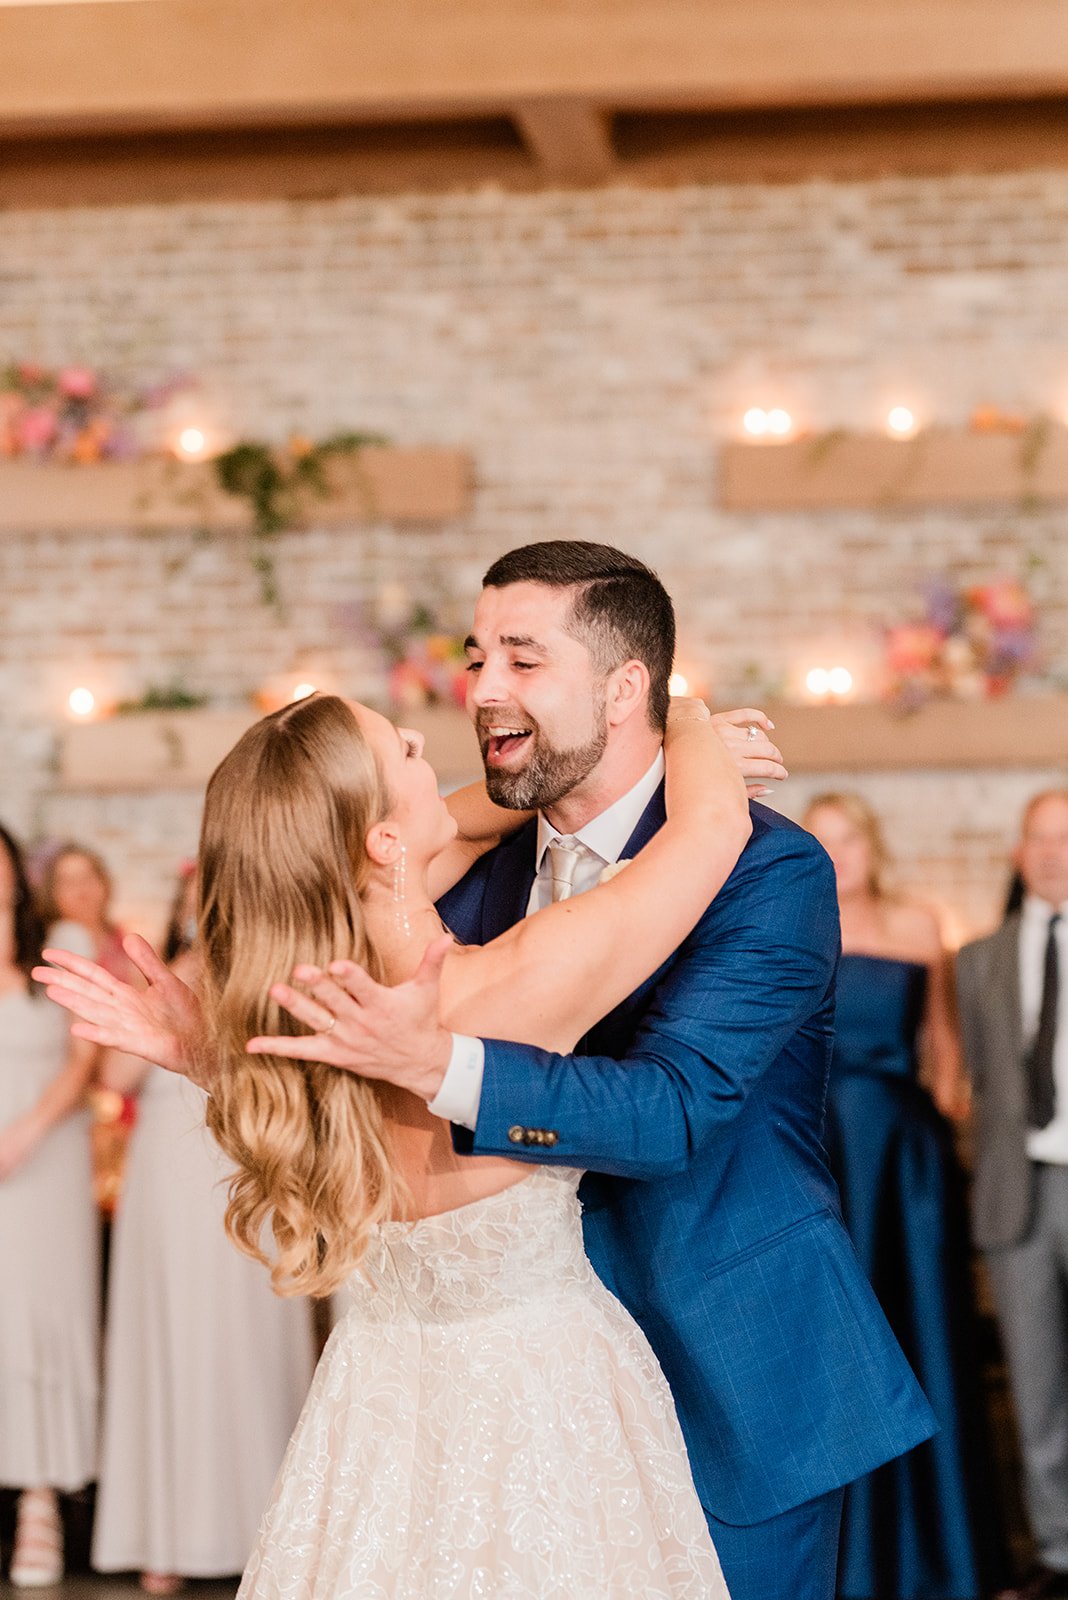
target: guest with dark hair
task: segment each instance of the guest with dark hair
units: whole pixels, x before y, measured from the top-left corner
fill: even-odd
[[[29,974],[39,959],[46,928],[35,906],[19,845],[0,827],[0,1259],[4,1274],[0,1313],[0,1485],[19,1490],[16,1538],[10,1574],[13,1585],[33,1587],[59,1582],[64,1568],[63,1536],[56,1491],[79,1489],[95,1475],[97,1448],[98,1356],[98,1225],[93,1205],[88,1118],[82,1110],[97,1048],[70,1036],[69,1019],[33,985]],[[51,930],[63,946],[91,954],[88,940],[70,923]]]
[[[221,1577],[242,1570],[252,1549],[261,1513],[310,1383],[315,1353],[309,1303],[276,1297],[259,1265],[238,1252],[225,1233],[227,1163],[204,1126],[205,1095],[187,1079],[126,1056],[112,1055],[104,1065],[103,1082],[122,1093],[139,1093],[139,1113],[130,1146],[125,1186],[114,1227],[108,1309],[101,1465],[92,1561],[100,1572],[138,1570],[146,1594],[172,1595],[187,1577]],[[195,863],[180,872],[164,948],[174,973],[195,984],[197,975]]]
[[[948,962],[933,913],[887,890],[888,858],[877,816],[859,794],[826,792],[812,801],[802,821],[832,856],[844,941],[837,988],[836,1034],[828,1097],[826,1146],[840,1187],[846,1223],[878,1298],[941,1424],[937,1435],[847,1489],[837,1589],[843,1600],[981,1600],[1003,1576],[1005,1556],[996,1508],[977,1343],[963,1184],[947,1119],[964,1115],[967,1101],[954,1019]]]

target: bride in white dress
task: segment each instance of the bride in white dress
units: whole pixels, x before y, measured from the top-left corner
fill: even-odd
[[[433,902],[492,841],[484,836],[524,820],[455,797],[465,841],[421,754],[421,741],[365,707],[319,695],[266,718],[240,740],[209,785],[201,844],[201,938],[205,955],[207,1032],[199,1037],[199,1003],[141,947],[135,951],[150,988],[136,993],[85,961],[59,956],[50,992],[84,1017],[81,1032],[210,1079],[208,1122],[235,1164],[227,1226],[242,1248],[255,1255],[265,1219],[274,1231],[273,1281],[280,1292],[324,1294],[343,1286],[344,1312],[330,1339],[276,1484],[240,1594],[247,1600],[726,1600],[727,1591],[694,1488],[669,1390],[642,1332],[594,1275],[583,1252],[576,1171],[454,1155],[448,1129],[421,1101],[329,1068],[246,1051],[250,1037],[298,1032],[289,1012],[324,1030],[323,1007],[271,978],[295,970],[309,980],[340,950],[392,983],[411,979],[439,925]],[[750,832],[743,780],[707,722],[684,718],[668,731],[667,824],[623,871],[587,894],[544,909],[481,949],[454,949],[444,962],[443,1013],[450,1028],[564,1050],[656,970],[692,929],[729,874]]]

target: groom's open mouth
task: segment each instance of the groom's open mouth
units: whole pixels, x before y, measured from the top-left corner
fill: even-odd
[[[500,726],[490,726],[483,729],[485,758],[488,764],[494,767],[501,767],[510,765],[524,754],[528,748],[533,736],[532,729]]]

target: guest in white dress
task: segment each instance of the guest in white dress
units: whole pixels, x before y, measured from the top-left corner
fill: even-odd
[[[78,1489],[94,1477],[97,1463],[99,1226],[93,1201],[88,1112],[83,1108],[97,1047],[70,1037],[68,1017],[32,984],[29,974],[44,941],[44,926],[35,907],[19,847],[0,827],[0,1258],[4,1273],[0,1313],[0,1485],[20,1490],[16,1540],[10,1575],[13,1584],[28,1587],[56,1583],[63,1573],[63,1542],[56,1492]],[[92,947],[80,928],[62,923],[52,931],[63,946],[89,955]]]
[[[113,1240],[107,1328],[101,1468],[92,1554],[93,1566],[104,1572],[140,1570],[142,1589],[151,1594],[172,1594],[186,1577],[215,1577],[242,1571],[252,1549],[260,1516],[312,1377],[315,1355],[309,1305],[275,1297],[262,1270],[228,1241],[224,1226],[228,1164],[204,1127],[204,1093],[185,1078],[115,1055],[102,1071],[105,1084],[124,1093],[139,1091],[139,1108]],[[195,876],[184,873],[164,950],[178,974],[195,978]]]

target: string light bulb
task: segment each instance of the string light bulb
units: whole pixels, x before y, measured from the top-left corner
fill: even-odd
[[[201,428],[194,426],[183,427],[178,436],[176,446],[176,453],[186,460],[198,460],[205,454],[207,446],[207,436]]]
[[[84,719],[90,717],[96,709],[96,699],[91,690],[84,686],[80,686],[73,689],[68,696],[68,706],[70,711],[75,717]]]
[[[829,668],[818,666],[809,670],[805,677],[806,688],[815,699],[824,700],[840,700],[846,698],[854,688],[854,676],[848,668],[839,665]]]
[[[670,675],[668,687],[670,697],[686,697],[689,693],[689,680],[682,674],[677,672]]]
[[[291,699],[294,702],[307,698],[316,692],[316,686],[310,683],[304,682],[296,684],[292,692]]]
[[[793,426],[792,416],[783,408],[774,408],[767,413],[767,431],[776,437],[785,437],[791,433]]]
[[[763,408],[753,407],[746,411],[743,418],[743,427],[746,433],[753,437],[763,437],[768,431],[768,414]]]
[[[916,419],[913,411],[904,405],[893,406],[887,417],[887,428],[892,435],[903,438],[909,436],[915,432],[916,426]]]

